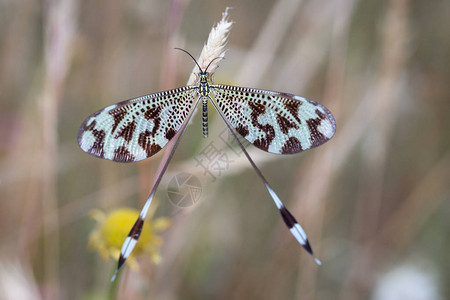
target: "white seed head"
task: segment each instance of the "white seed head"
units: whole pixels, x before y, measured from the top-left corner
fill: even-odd
[[[231,28],[233,22],[228,19],[228,13],[229,7],[227,7],[222,15],[222,19],[212,29],[209,35],[207,42],[204,46],[200,56],[197,62],[204,71],[208,66],[211,62],[211,64],[208,69],[208,73],[213,73],[217,67],[220,60],[215,58],[223,58],[226,52],[225,48],[229,32]],[[196,75],[199,71],[197,66],[195,66],[187,84],[191,85],[195,84],[196,79]]]

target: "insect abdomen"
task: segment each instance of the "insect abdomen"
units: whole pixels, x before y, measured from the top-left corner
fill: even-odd
[[[202,127],[203,137],[206,138],[208,137],[208,105],[207,107],[208,102],[208,98],[206,97],[202,97]]]

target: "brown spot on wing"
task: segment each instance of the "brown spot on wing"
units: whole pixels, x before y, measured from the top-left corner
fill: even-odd
[[[257,119],[258,116],[265,113],[265,106],[261,104],[253,102],[248,102],[248,106],[249,104],[251,111],[252,109],[251,116],[252,114],[252,119]]]
[[[268,139],[260,138],[258,139],[256,139],[253,143],[256,147],[260,148],[260,149],[265,151],[268,152],[268,149],[271,143],[271,140],[273,140],[273,138],[269,141]]]
[[[92,154],[99,157],[104,158],[104,153],[105,155],[104,148],[104,139],[106,134],[104,130],[93,130],[92,132],[96,139],[96,140],[93,145],[89,151]]]
[[[319,116],[318,118],[310,119],[307,120],[307,125],[310,131],[311,148],[318,146],[325,142],[327,139],[317,128],[320,124],[322,120],[323,119]]]
[[[154,119],[158,117],[160,113],[160,109],[157,107],[147,107],[149,108],[145,111],[144,116],[147,120]]]
[[[300,118],[298,116],[299,107],[303,104],[299,101],[295,101],[291,99],[288,100],[288,101],[284,103],[285,108],[289,111],[298,123],[300,124],[302,123]]]
[[[268,124],[264,125],[260,124],[258,120],[258,116],[266,112],[264,105],[252,102],[247,103],[252,111],[251,114],[252,125],[259,129],[265,133],[265,138],[261,137],[255,140],[253,143],[255,146],[265,151],[269,151],[267,150],[275,137],[275,131],[272,125]]]
[[[97,123],[95,119],[89,124],[91,125],[85,125],[93,118],[88,118],[83,124],[80,128],[78,136],[78,141],[80,145],[82,140],[85,133],[90,131],[94,137],[95,138],[95,142],[93,144],[90,149],[84,150],[87,152],[98,157],[103,158],[105,153],[103,148],[105,136],[106,134],[104,130],[99,130],[95,129],[96,123]]]
[[[121,108],[117,109],[114,109],[109,112],[109,114],[113,117],[114,121],[114,123],[111,129],[112,134],[116,129],[120,123],[124,118],[126,116],[127,112]]]
[[[292,154],[297,153],[303,151],[300,141],[295,137],[290,137],[285,143],[282,148],[281,150],[281,154]]]
[[[113,160],[119,162],[130,162],[135,161],[135,156],[130,153],[128,149],[124,146],[121,146],[116,149],[115,148]]]
[[[170,140],[175,136],[176,132],[173,128],[169,128],[166,133],[165,137],[169,140]]]
[[[133,120],[126,126],[120,130],[119,131],[115,137],[115,138],[122,137],[129,143],[131,140],[135,131],[136,127],[136,122]]]
[[[144,116],[147,120],[151,120],[154,122],[154,126],[151,133],[153,135],[155,135],[160,126],[161,121],[159,117],[160,113],[161,112],[159,108],[155,107],[156,108],[150,108],[145,112]]]
[[[240,124],[235,128],[238,133],[245,138],[249,133],[248,126],[243,126]]]
[[[324,113],[323,113],[318,109],[316,109],[315,112],[319,117],[320,119],[324,120],[326,117]]]
[[[151,141],[150,137],[154,135],[148,130],[143,131],[145,132],[140,133],[138,141],[138,144],[146,151],[147,157],[149,157],[153,155],[162,149],[163,148],[159,145],[151,142]]]
[[[283,116],[277,114],[276,119],[281,131],[285,134],[287,135],[289,133],[289,129],[293,128],[297,129],[299,128],[297,124],[288,120],[288,119]]]

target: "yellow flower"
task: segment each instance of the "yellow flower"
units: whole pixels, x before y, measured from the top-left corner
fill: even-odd
[[[88,246],[91,249],[98,252],[105,260],[112,258],[118,260],[121,247],[131,228],[136,221],[139,215],[139,211],[133,209],[121,208],[106,214],[102,211],[97,209],[91,211],[90,215],[98,224],[94,231],[90,234]],[[139,240],[133,252],[130,256],[127,261],[132,269],[137,270],[138,266],[135,257],[144,254],[149,254],[153,263],[157,264],[161,261],[161,257],[159,251],[163,241],[157,234],[170,226],[170,219],[162,217],[152,220],[152,215],[156,209],[151,209],[145,223]]]

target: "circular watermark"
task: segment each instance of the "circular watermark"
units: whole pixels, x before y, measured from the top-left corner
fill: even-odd
[[[202,192],[202,188],[200,180],[192,174],[183,172],[176,175],[169,181],[167,190],[169,201],[174,205],[178,207],[183,208],[189,207],[195,204],[200,198]]]

